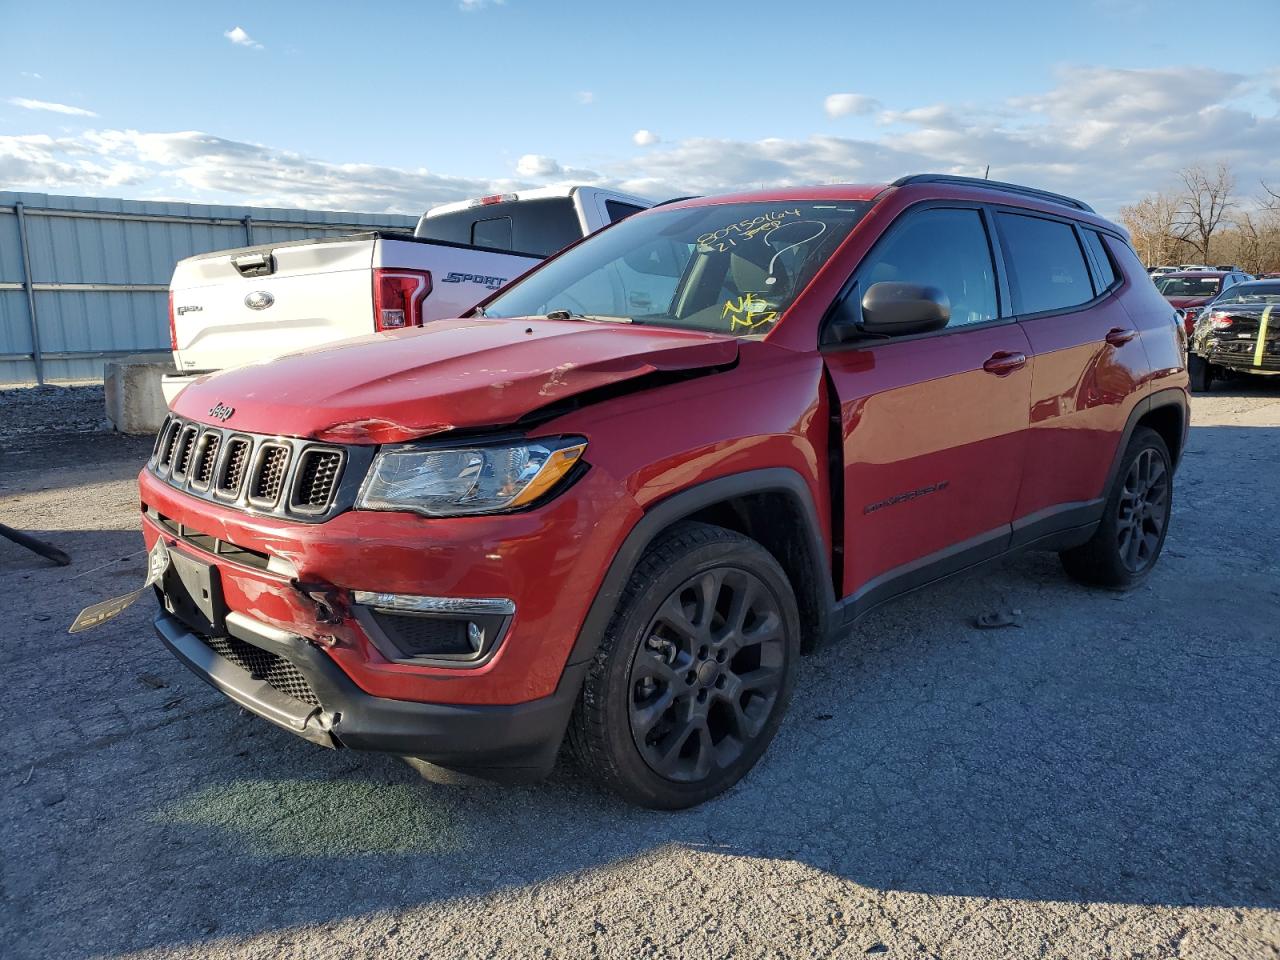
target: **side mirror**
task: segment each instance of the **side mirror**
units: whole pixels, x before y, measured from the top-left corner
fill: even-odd
[[[943,329],[949,321],[951,313],[949,299],[943,291],[934,286],[896,282],[879,282],[870,286],[862,298],[862,318],[860,326],[864,333],[892,336],[919,334]]]

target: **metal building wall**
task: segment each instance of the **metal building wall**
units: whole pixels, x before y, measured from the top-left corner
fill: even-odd
[[[104,361],[115,356],[152,352],[168,353],[167,288],[175,261],[194,254],[261,243],[335,235],[371,229],[411,232],[418,219],[412,216],[141,201],[0,191],[0,384],[102,379]]]

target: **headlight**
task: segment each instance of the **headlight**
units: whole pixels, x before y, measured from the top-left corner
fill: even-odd
[[[408,510],[432,516],[453,516],[492,513],[519,508],[535,501],[565,477],[582,456],[587,442],[580,436],[504,444],[481,445],[453,448],[385,447],[376,458],[357,500],[357,508],[376,510]]]

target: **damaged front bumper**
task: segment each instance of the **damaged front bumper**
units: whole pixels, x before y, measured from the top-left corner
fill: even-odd
[[[209,638],[197,632],[172,613],[162,610],[155,619],[155,631],[167,647],[192,671],[243,708],[311,742],[326,746],[385,752],[416,758],[459,772],[500,781],[525,781],[545,776],[553,765],[586,668],[585,663],[567,668],[556,691],[548,697],[515,705],[434,704],[374,697],[359,689],[325,653],[303,638],[232,611],[225,619],[225,637]]]

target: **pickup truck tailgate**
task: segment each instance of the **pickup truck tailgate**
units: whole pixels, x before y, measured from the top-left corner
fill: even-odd
[[[359,234],[348,237],[291,241],[226,251],[182,260],[177,266],[171,282],[175,356],[179,370],[215,370],[272,358],[311,345],[373,333],[372,264],[377,235]]]

